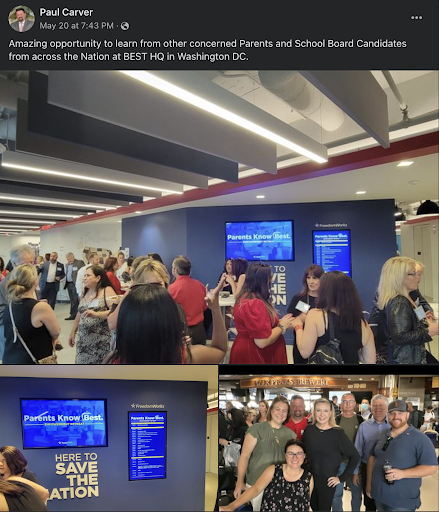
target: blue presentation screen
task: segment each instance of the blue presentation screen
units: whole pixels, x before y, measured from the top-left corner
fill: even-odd
[[[21,406],[23,441],[24,449],[37,448],[90,447],[108,446],[107,438],[106,399],[83,400],[79,399],[59,399],[55,400],[43,399],[21,399]]]
[[[351,277],[351,255],[350,230],[328,230],[316,231],[313,231],[313,262],[319,265],[327,272],[337,270],[345,273]]]
[[[243,258],[249,261],[255,260],[278,261],[294,261],[294,244],[293,221],[262,221],[260,222],[226,222],[226,259],[235,258]]]
[[[137,480],[166,478],[166,412],[143,412],[129,412],[129,480]]]

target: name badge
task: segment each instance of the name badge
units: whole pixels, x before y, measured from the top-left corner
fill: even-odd
[[[298,301],[295,308],[300,311],[306,314],[309,310],[310,309],[310,305],[302,301]]]
[[[416,315],[419,320],[422,320],[426,318],[426,314],[422,306],[419,306],[414,310]]]
[[[59,266],[58,265],[57,270],[63,270],[63,267]]]
[[[74,271],[77,271],[79,269],[76,267],[72,267],[73,272]]]

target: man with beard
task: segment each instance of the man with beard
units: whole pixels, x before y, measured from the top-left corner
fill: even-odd
[[[290,413],[291,417],[285,425],[285,426],[289,428],[296,433],[298,440],[301,440],[304,432],[309,423],[305,415],[305,408],[304,399],[299,395],[295,395],[291,398],[290,405]]]
[[[423,477],[433,475],[436,471],[437,462],[435,450],[429,438],[408,424],[409,412],[406,402],[397,399],[388,406],[388,420],[392,428],[379,436],[371,449],[367,469],[367,484],[366,491],[368,496],[374,499],[378,511],[414,511],[421,506],[420,495],[420,489]]]

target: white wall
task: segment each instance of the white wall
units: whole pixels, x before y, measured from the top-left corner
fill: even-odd
[[[420,289],[427,299],[435,302],[439,302],[439,255],[438,230],[439,218],[428,219],[426,216],[422,221],[414,223],[406,223],[401,225],[401,243],[402,255],[418,260],[423,262],[426,267]]]
[[[107,223],[102,223],[92,222],[69,225],[64,227],[41,231],[41,240],[40,255],[54,251],[58,253],[60,262],[65,263],[66,259],[65,255],[69,252],[73,253],[77,259],[82,259],[83,248],[87,246],[110,249],[114,253],[121,247],[121,223],[109,220]]]
[[[36,234],[23,235],[5,236],[0,236],[0,256],[5,260],[5,264],[9,261],[10,253],[11,248],[17,245],[26,244],[38,244],[40,241],[40,233]]]

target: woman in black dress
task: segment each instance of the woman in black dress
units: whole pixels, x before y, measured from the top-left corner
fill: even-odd
[[[352,474],[359,460],[359,455],[354,445],[349,439],[343,429],[338,426],[335,421],[334,409],[328,399],[320,398],[313,403],[313,424],[308,426],[305,430],[302,438],[310,463],[310,470],[314,478],[315,487],[311,497],[311,506],[313,511],[330,511],[336,487],[340,482],[345,482],[348,476]],[[345,459],[349,460],[346,469],[339,477],[337,476],[341,462]]]
[[[288,307],[288,312],[299,318],[304,325],[305,323],[308,310],[315,308],[316,298],[317,298],[320,285],[320,277],[324,274],[324,270],[320,265],[313,264],[308,266],[304,273],[302,283],[303,283],[303,287],[301,291],[293,297]],[[293,348],[293,356],[294,364],[308,364],[308,359],[302,357],[297,347],[297,343],[294,343]]]
[[[292,439],[285,444],[285,453],[286,463],[268,466],[254,485],[243,494],[235,501],[226,507],[220,507],[219,511],[233,511],[237,508],[255,497],[265,489],[260,511],[282,512],[280,511],[294,512],[309,511],[310,499],[313,489],[313,478],[311,474],[307,469],[306,450],[304,445],[300,440]]]

